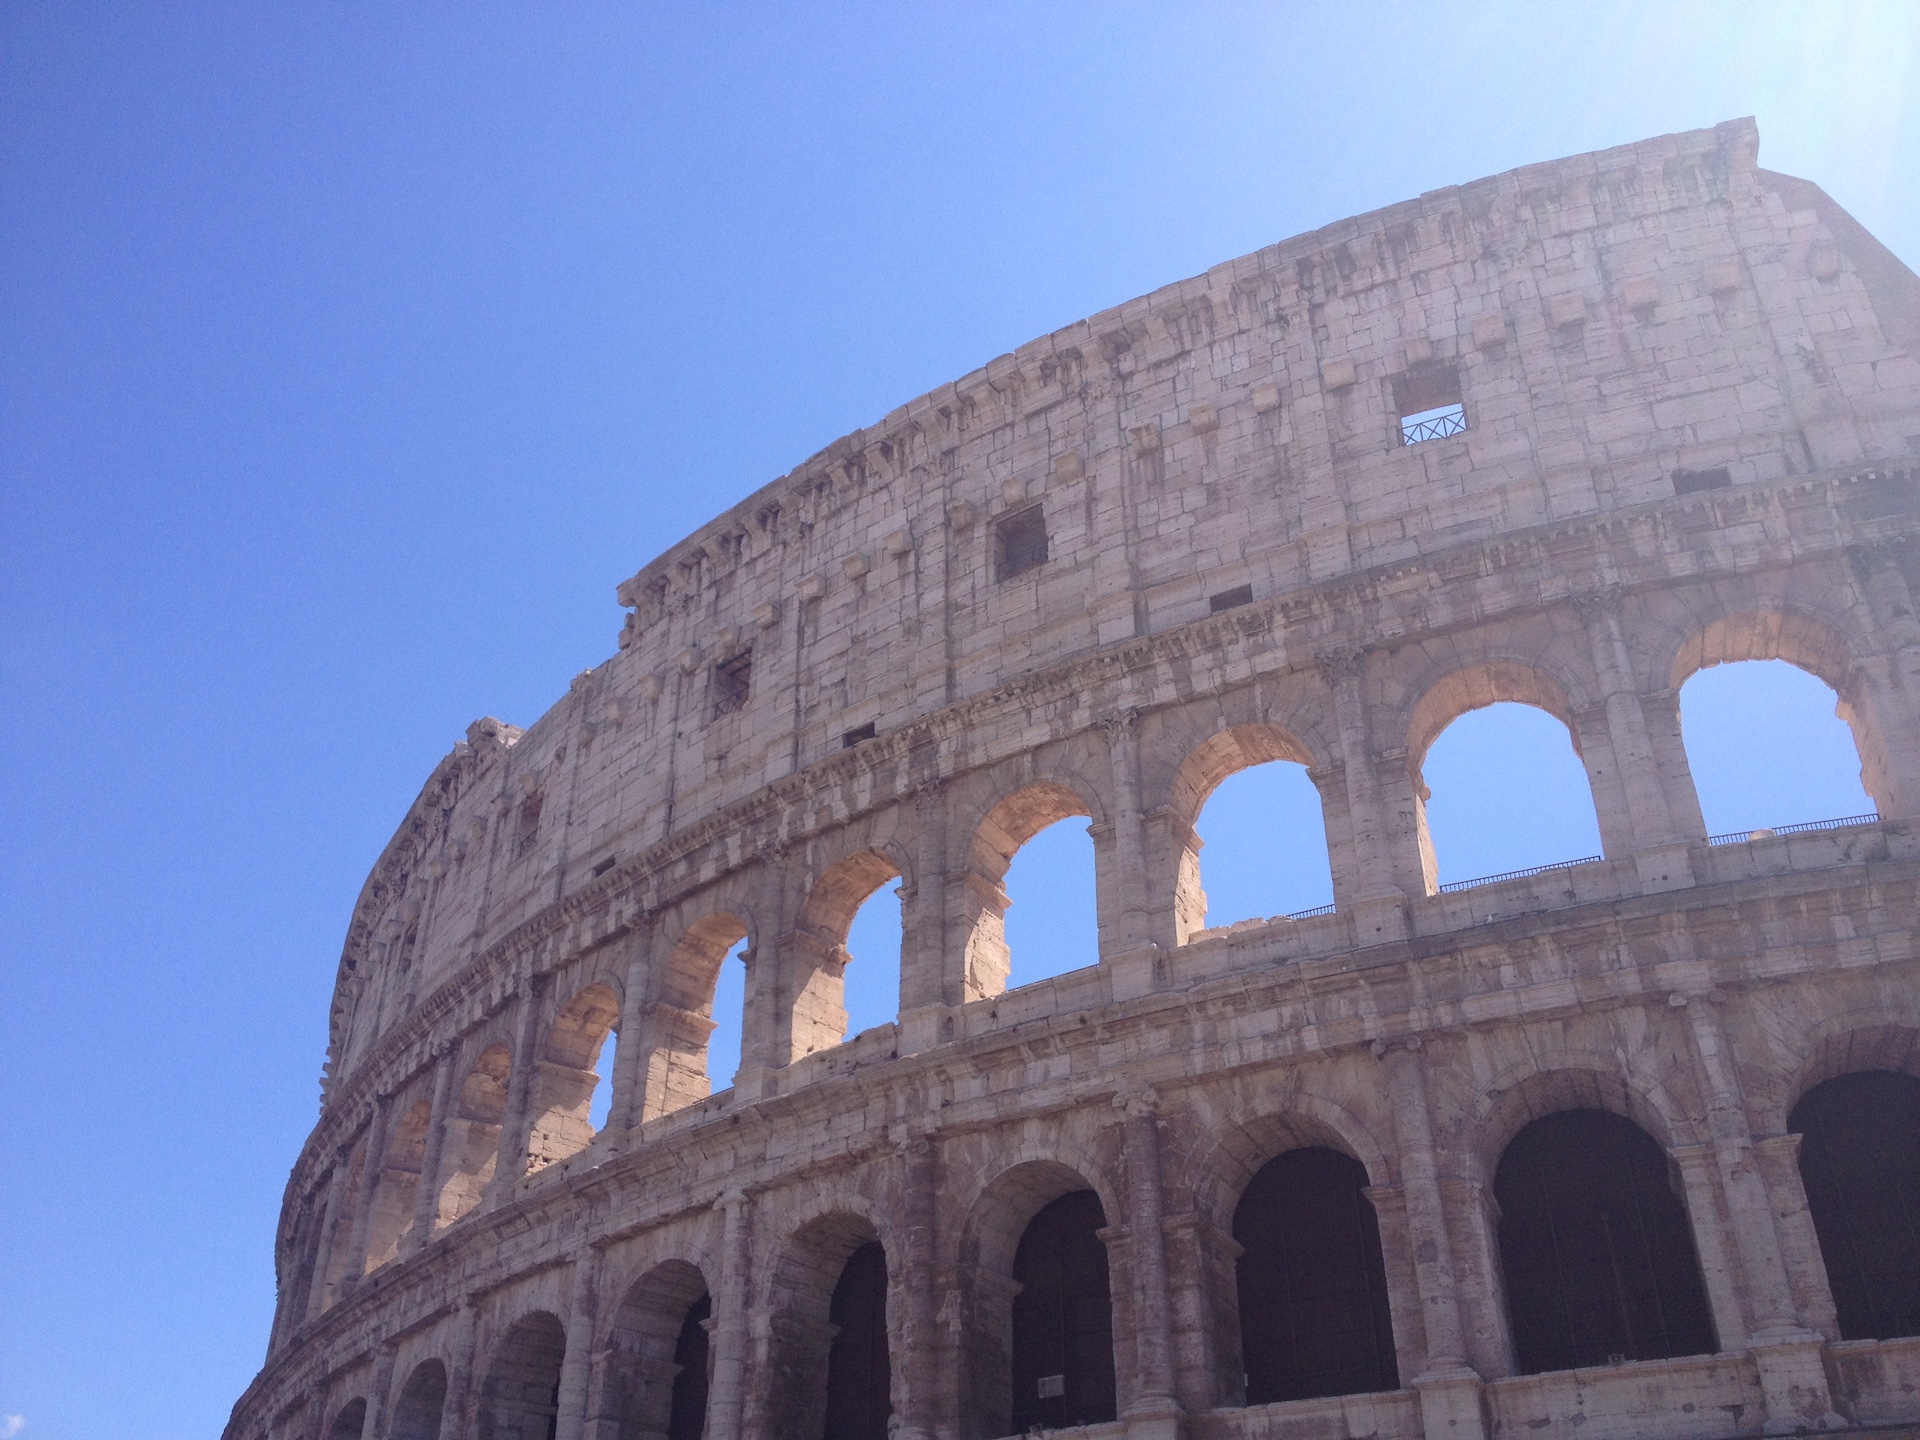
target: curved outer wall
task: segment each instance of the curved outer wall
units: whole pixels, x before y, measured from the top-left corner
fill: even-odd
[[[1841,1341],[1785,1123],[1812,1083],[1860,1068],[1920,1070],[1913,943],[1920,777],[1919,527],[1920,281],[1810,183],[1760,170],[1748,121],[1511,172],[1297,237],[1041,339],[837,442],[626,580],[618,650],[527,731],[481,720],[433,773],[356,904],[335,993],[322,1113],[289,1178],[276,1250],[280,1296],[266,1367],[233,1411],[233,1438],[409,1434],[440,1364],[440,1436],[493,1435],[500,1358],[536,1311],[565,1334],[554,1425],[562,1440],[654,1434],[613,1391],[650,1314],[713,1293],[710,1440],[818,1440],[814,1384],[832,1275],[864,1239],[886,1245],[895,1423],[956,1440],[1005,1433],[1004,1322],[1020,1228],[1054,1195],[1091,1187],[1108,1217],[1120,1431],[1484,1436],[1495,1429],[1714,1437],[1821,1424],[1920,1421],[1920,1340]],[[1575,1105],[1623,1112],[1667,1148],[1690,1218],[1720,1351],[1583,1372],[1516,1375],[1487,1187],[1502,1147],[1530,1118]],[[1297,1144],[1330,1144],[1366,1166],[1387,1272],[1400,1391],[1269,1406],[1242,1405],[1230,1229],[1236,1196],[1263,1161]],[[1840,692],[1879,823],[1710,846],[1678,736],[1677,686],[1702,664],[1777,656],[1805,666]],[[1542,705],[1568,722],[1591,779],[1606,855],[1579,867],[1440,895],[1424,830],[1424,747],[1458,713],[1503,698]],[[1275,757],[1307,762],[1326,809],[1335,912],[1207,931],[1192,826],[1209,789],[1234,768]],[[1000,877],[1020,840],[1065,814],[1089,816],[1097,855],[1100,964],[1007,992]],[[899,875],[905,920],[899,1022],[840,1043],[844,928],[860,898]],[[750,942],[742,1067],[733,1090],[709,1095],[700,1067],[717,958],[743,932]],[[1457,385],[1466,432],[1403,446],[1398,413]],[[595,1045],[619,1030],[612,1117],[596,1135],[583,1120]],[[1023,515],[1045,526],[1046,561],[1002,579]]]

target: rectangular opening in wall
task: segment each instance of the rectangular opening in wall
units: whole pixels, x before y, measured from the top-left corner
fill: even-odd
[[[592,868],[592,876],[597,879],[612,870],[617,862],[617,857],[609,856],[596,863]]]
[[[842,748],[852,748],[868,740],[876,738],[877,731],[875,722],[869,722],[863,725],[844,732],[842,736]]]
[[[1671,476],[1676,495],[1684,495],[1701,491],[1730,487],[1732,483],[1729,467],[1716,467],[1697,471],[1677,470]]]
[[[1210,613],[1215,614],[1234,608],[1251,604],[1253,599],[1252,586],[1248,584],[1217,593],[1209,597],[1209,605]]]
[[[1006,580],[1037,567],[1048,560],[1048,539],[1042,506],[1035,505],[1003,517],[995,526],[995,549],[996,579]]]
[[[1392,378],[1393,399],[1399,426],[1401,444],[1410,445],[1460,434],[1468,428],[1468,424],[1458,372],[1450,365],[1435,362],[1414,367]]]
[[[740,710],[745,706],[750,692],[752,651],[746,650],[714,666],[714,713],[718,715]]]

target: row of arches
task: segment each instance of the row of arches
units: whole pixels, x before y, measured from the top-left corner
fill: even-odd
[[[530,1073],[523,1093],[515,1094],[516,1045],[503,1035],[484,1040],[440,1112],[423,1093],[404,1096],[373,1161],[360,1146],[337,1200],[309,1233],[308,1254],[328,1253],[311,1286],[323,1307],[345,1285],[478,1206],[491,1186],[576,1155],[609,1123],[626,1129],[685,1107],[728,1085],[743,1054],[777,1067],[829,1048],[916,1002],[962,1003],[999,994],[1008,986],[1097,962],[1127,932],[1126,908],[1141,903],[1094,844],[1115,825],[1107,799],[1066,779],[1037,777],[983,807],[930,885],[939,901],[909,917],[902,895],[920,888],[909,876],[922,859],[894,841],[863,845],[822,868],[800,898],[793,923],[772,937],[756,937],[756,901],[699,914],[663,937],[635,995],[626,994],[631,977],[609,972],[570,995],[519,1064]],[[1202,833],[1215,842],[1209,856],[1252,855],[1250,870],[1272,873],[1274,854],[1317,850],[1330,887],[1359,844],[1332,793],[1345,783],[1291,732],[1265,720],[1241,718],[1191,745],[1154,794],[1159,797],[1156,863],[1170,873],[1171,942],[1190,939],[1217,916],[1201,883]],[[1750,758],[1734,768],[1744,778],[1824,771],[1823,799],[1798,801],[1809,809],[1871,809],[1872,800],[1837,785],[1860,762],[1842,718],[1815,719],[1835,697],[1798,664],[1834,670],[1838,637],[1811,622],[1775,617],[1716,622],[1674,664],[1692,666],[1688,687],[1734,671],[1765,671],[1766,704],[1730,691],[1721,736],[1753,736],[1780,697],[1800,687],[1792,737],[1762,763]],[[1505,660],[1451,670],[1408,707],[1415,827],[1429,888],[1438,883],[1429,837],[1445,806],[1420,777],[1447,768],[1446,736],[1482,717],[1523,710],[1559,732],[1567,769],[1597,720],[1574,712],[1563,685],[1545,670]],[[1507,788],[1494,817],[1507,829],[1539,832],[1546,784],[1508,732],[1478,757],[1478,774],[1448,774],[1447,791]],[[1269,821],[1280,807],[1257,783],[1279,771],[1291,778],[1300,833],[1278,847],[1246,825],[1230,845],[1208,817],[1251,783],[1253,821]],[[1561,791],[1586,786],[1585,815],[1563,846],[1577,852],[1593,842],[1597,781],[1576,769]],[[963,951],[959,976],[927,982],[928,956],[913,956],[915,928],[938,970],[948,949]],[[615,1064],[623,1020],[640,1022],[626,1068]],[[750,996],[748,957],[767,954],[757,997]],[[1041,922],[1021,934],[1029,910]]]
[[[1683,1189],[1661,1144],[1631,1119],[1609,1110],[1576,1107],[1534,1118],[1504,1148],[1493,1176],[1499,1271],[1519,1374],[1707,1354],[1721,1348]],[[1230,1225],[1237,1328],[1235,1403],[1254,1405],[1400,1390],[1409,1316],[1397,1316],[1370,1175],[1360,1158],[1324,1144],[1288,1147],[1262,1163],[1239,1193]],[[1124,1355],[1115,1299],[1123,1286],[1109,1251],[1116,1232],[1099,1193],[1066,1165],[1028,1161],[1000,1192],[1025,1215],[1004,1279],[974,1284],[971,1365],[979,1433],[1001,1436],[1111,1421],[1119,1414]],[[897,1408],[906,1271],[868,1220],[838,1211],[805,1224],[782,1249],[767,1289],[772,1325],[754,1380],[761,1432],[785,1440],[887,1440]],[[1881,1339],[1920,1334],[1920,1079],[1891,1070],[1847,1073],[1814,1086],[1793,1109],[1803,1183],[1844,1339]],[[698,1440],[705,1434],[715,1359],[713,1298],[705,1274],[689,1260],[658,1263],[630,1285],[595,1344],[585,1407],[589,1433],[607,1440]],[[544,1309],[515,1319],[482,1360],[470,1431],[479,1440],[551,1440],[560,1406],[568,1330]],[[419,1362],[396,1393],[392,1440],[441,1440],[447,1366],[438,1357]],[[326,1431],[329,1440],[358,1440],[366,1399],[345,1402]],[[990,1245],[978,1255],[983,1272],[999,1264]]]

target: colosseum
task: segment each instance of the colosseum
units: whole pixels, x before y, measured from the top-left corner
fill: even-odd
[[[321,1114],[286,1185],[268,1357],[225,1432],[242,1440],[971,1440],[1070,1428],[1092,1440],[1710,1439],[1846,1428],[1920,1432],[1920,616],[1920,280],[1814,184],[1758,168],[1758,131],[1744,119],[1451,187],[1262,250],[1026,345],[844,437],[625,580],[617,650],[528,729],[480,719],[436,768],[373,869],[352,914],[334,993]],[[1678,687],[1703,666],[1784,659],[1837,692],[1877,814],[1725,837],[1707,834],[1679,724]],[[1499,700],[1539,707],[1567,725],[1590,784],[1604,855],[1443,890],[1428,833],[1423,759],[1450,721]],[[1195,820],[1226,776],[1275,759],[1304,764],[1323,805],[1334,905],[1208,929]],[[1062,818],[1085,817],[1095,851],[1098,963],[1010,989],[1004,876],[1020,845]],[[849,1036],[843,988],[850,917],[880,886],[899,886],[903,916],[897,1019]],[[746,959],[740,1067],[728,1089],[709,1083],[716,977],[730,952]]]

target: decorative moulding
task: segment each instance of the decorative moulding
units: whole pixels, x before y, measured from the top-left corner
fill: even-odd
[[[752,613],[756,624],[762,630],[772,629],[778,622],[780,613],[778,603],[766,600],[756,605]]]
[[[1321,376],[1324,388],[1335,391],[1343,390],[1356,384],[1357,376],[1354,364],[1350,359],[1340,358],[1323,362],[1321,366]]]
[[[966,501],[955,501],[949,503],[946,511],[949,524],[956,530],[965,530],[971,528],[976,518],[973,506]]]
[[[817,574],[804,577],[796,583],[796,594],[803,602],[817,600],[824,594],[825,580]]]
[[[1218,428],[1219,421],[1217,409],[1211,404],[1195,404],[1188,409],[1188,423],[1193,432],[1197,434],[1211,433]]]
[[[1078,481],[1084,475],[1082,459],[1077,451],[1068,451],[1057,458],[1054,465],[1054,474],[1064,482]]]
[[[639,686],[643,698],[650,703],[658,701],[663,693],[664,687],[661,676],[656,673],[649,673],[640,677]]]
[[[1569,293],[1554,296],[1550,303],[1550,317],[1555,329],[1567,329],[1582,325],[1587,321],[1587,310],[1584,297],[1578,293]]]
[[[1162,447],[1157,426],[1150,424],[1129,427],[1128,432],[1133,452],[1137,456],[1146,456],[1156,452]]]
[[[688,646],[679,651],[676,657],[676,664],[682,673],[690,674],[700,665],[701,653],[697,646]]]
[[[1272,381],[1263,381],[1255,384],[1250,390],[1250,397],[1256,413],[1269,413],[1280,408],[1281,402],[1281,395],[1278,385]]]
[[[889,555],[896,558],[903,557],[911,553],[914,547],[910,531],[904,527],[888,533],[883,540],[883,547]]]
[[[857,580],[865,576],[870,568],[870,562],[863,552],[855,552],[843,558],[841,562],[842,573],[850,580]]]
[[[1505,317],[1499,312],[1488,312],[1475,317],[1472,323],[1471,334],[1475,348],[1481,351],[1493,350],[1505,345],[1507,337]]]
[[[1009,505],[1015,505],[1026,499],[1027,489],[1025,480],[1019,477],[1009,477],[1002,481],[1000,489],[1004,502]]]

